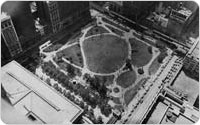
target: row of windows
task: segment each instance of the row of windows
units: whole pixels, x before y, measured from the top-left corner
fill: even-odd
[[[51,18],[52,22],[59,22],[59,15],[58,10],[56,10],[51,13],[52,17]]]
[[[2,30],[3,29],[8,27],[11,26],[11,22],[9,21],[5,22],[4,21],[1,25]]]
[[[14,42],[12,41],[17,41],[17,35],[15,33],[13,28],[9,28],[5,30],[4,29],[3,34],[5,38],[5,40],[8,44],[12,44]]]
[[[53,27],[53,31],[56,32],[60,29],[60,23],[56,23],[58,24],[54,24]]]
[[[49,5],[49,9],[50,11],[56,9],[57,9],[57,4],[58,3],[54,2],[53,3]]]

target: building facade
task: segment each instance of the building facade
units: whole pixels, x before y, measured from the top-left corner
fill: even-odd
[[[191,49],[188,53],[184,61],[184,69],[186,72],[186,73],[188,72],[190,76],[198,80],[199,80],[199,41],[197,38],[197,40],[193,45],[191,48]]]
[[[78,23],[83,22],[90,19],[89,4],[89,2],[85,2],[79,1],[76,2],[72,1],[64,1],[60,2],[56,1],[40,1],[36,2],[38,10],[38,15],[42,22],[48,25],[51,30],[52,33],[55,33],[63,29],[67,28],[72,25]]]
[[[152,11],[150,10],[154,10],[157,3],[156,1],[124,1],[123,4],[123,15],[132,20],[137,22],[138,21],[143,19]]]
[[[3,41],[8,49],[9,53],[9,54],[6,55],[10,55],[12,57],[20,53],[21,51],[22,53],[22,48],[20,43],[19,40],[19,39],[14,26],[12,20],[10,16],[4,13],[2,13],[1,26],[2,33],[1,31],[1,33]],[[4,47],[3,45],[2,47]]]
[[[31,9],[29,5],[30,3],[30,1],[7,1],[2,4],[1,11],[7,13],[11,18],[17,34],[20,42],[23,49],[24,50],[31,46],[32,45],[38,41],[36,39],[40,38],[39,37],[36,31],[35,24],[33,16],[31,12]]]

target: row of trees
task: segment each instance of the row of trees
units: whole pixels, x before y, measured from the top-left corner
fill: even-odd
[[[74,92],[75,95],[77,95],[81,96],[84,101],[93,108],[96,108],[97,104],[100,108],[103,115],[107,116],[112,112],[111,107],[111,106],[107,104],[107,101],[104,101],[106,97],[107,88],[103,85],[100,85],[100,82],[98,78],[93,78],[88,75],[89,76],[85,76],[88,77],[86,81],[91,85],[91,89],[90,87],[86,87],[78,83],[77,84],[73,84],[73,83],[69,81],[70,77],[66,75],[54,66],[52,62],[44,62],[42,66],[42,70],[49,76],[60,83],[63,87],[72,92]],[[72,101],[75,101],[76,104],[75,97],[71,96],[70,93],[62,92],[61,88],[59,88],[59,86],[55,84],[54,87],[57,90],[61,93],[62,93],[68,98]],[[85,107],[84,103],[81,103],[80,106],[81,108],[85,109]],[[97,93],[94,91],[95,90],[99,93]]]
[[[83,109],[84,109],[84,114],[94,122],[92,123],[100,124],[98,123],[103,123],[102,120],[103,119],[98,117],[96,120],[96,117],[95,117],[93,109],[89,109],[88,105],[84,103],[85,102],[78,100],[80,99],[76,99],[76,98],[72,93],[72,92],[64,90],[62,92],[62,88],[57,85],[59,84],[54,84],[54,85],[53,87],[58,91],[61,93],[67,98],[73,102],[78,105]]]

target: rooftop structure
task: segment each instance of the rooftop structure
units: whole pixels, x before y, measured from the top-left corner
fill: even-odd
[[[192,15],[192,11],[186,8],[181,8],[183,9],[177,10],[172,9],[170,16],[172,19],[175,19],[183,23],[186,21],[187,21],[188,18]]]
[[[7,13],[3,12],[1,14],[1,21],[6,21],[4,20],[10,19],[10,17]]]
[[[13,107],[24,115],[26,116],[33,121],[38,121],[39,123],[58,124],[68,123],[72,123],[80,116],[83,111],[82,109],[72,102],[66,98],[61,95],[60,95],[37,77],[23,67],[15,61],[13,61],[9,63],[2,67],[1,77],[2,81],[2,86],[6,92],[7,95]]]

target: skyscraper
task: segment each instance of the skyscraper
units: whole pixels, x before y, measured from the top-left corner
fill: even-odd
[[[85,2],[79,1],[76,2],[72,1],[64,1],[60,2],[56,1],[38,1],[36,2],[38,11],[38,15],[41,21],[49,25],[49,26],[53,33],[55,33],[72,25],[76,23],[83,23],[84,21],[87,22],[87,20],[91,19],[90,17],[89,6],[89,2]]]
[[[124,1],[123,4],[123,15],[130,19],[134,21],[138,21],[142,19],[148,15],[155,6],[157,2],[155,1]]]
[[[31,12],[30,5],[29,7],[30,2],[28,1],[7,1],[2,4],[1,11],[7,13],[11,18],[17,34],[19,38],[19,40],[21,44],[23,49],[26,49],[27,47],[26,45],[33,41],[32,39],[36,37],[36,32],[35,25],[32,13]]]
[[[10,56],[12,57],[21,52],[22,52],[22,48],[20,43],[19,40],[18,36],[14,27],[11,17],[5,13],[2,13],[1,16],[2,16],[1,23],[1,30],[2,30],[1,34],[3,39],[2,41],[4,41],[9,51]]]

